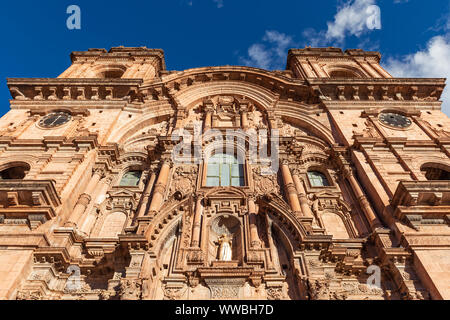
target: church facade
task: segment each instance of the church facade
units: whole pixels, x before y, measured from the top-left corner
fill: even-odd
[[[293,49],[288,52],[286,70],[273,71],[237,66],[205,67],[173,72],[166,69],[163,50],[117,47],[108,50],[98,49],[71,53],[72,65],[57,78],[11,78],[6,81],[11,92],[10,109],[0,120],[0,299],[188,299],[315,299],[433,300],[450,299],[450,119],[441,112],[441,97],[446,79],[394,78],[380,66],[380,53],[330,48]]]

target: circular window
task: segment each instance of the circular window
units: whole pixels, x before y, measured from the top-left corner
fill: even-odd
[[[43,117],[39,122],[39,126],[40,126],[44,128],[51,128],[60,126],[66,123],[71,120],[71,116],[69,113],[63,112],[53,112]]]
[[[384,124],[397,128],[405,128],[409,127],[412,123],[410,119],[407,117],[403,115],[395,113],[385,112],[387,113],[381,113],[379,117],[379,120]]]

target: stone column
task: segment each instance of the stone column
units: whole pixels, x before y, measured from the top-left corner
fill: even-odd
[[[206,111],[204,126],[205,131],[211,129],[212,123],[212,108],[207,108]]]
[[[371,226],[372,230],[382,226],[379,220],[373,210],[368,200],[364,194],[351,169],[345,171],[345,175],[350,184],[350,185],[356,196],[359,203],[362,208],[365,215]]]
[[[257,212],[256,207],[255,200],[253,197],[249,197],[248,202],[249,215],[249,219],[250,239],[251,247],[257,248],[261,248],[261,243],[259,237],[257,227],[257,216],[256,218]]]
[[[176,120],[175,129],[180,129],[182,126],[182,124],[186,116],[186,110],[182,109],[179,109],[177,112]]]
[[[305,190],[302,182],[299,177],[298,171],[294,171],[293,178],[296,189],[297,190],[300,203],[300,206],[304,216],[309,217],[314,217],[311,210],[310,206],[309,206]]]
[[[86,188],[86,191],[82,194],[80,196],[75,206],[69,219],[66,223],[66,225],[71,226],[78,226],[80,220],[91,200],[93,194],[100,180],[104,174],[103,170],[94,170],[94,173]]]
[[[94,203],[94,208],[89,212],[90,213],[85,215],[85,217],[80,219],[79,225],[82,232],[89,234],[96,220],[96,217],[99,211],[98,206],[100,204],[103,202],[106,193],[110,187],[112,182],[112,178],[108,177],[100,181],[98,188],[100,189],[100,192],[98,193]]]
[[[247,107],[243,107],[242,109],[241,107],[241,125],[243,129],[244,130],[248,129],[249,124],[248,123],[248,111]]]
[[[194,218],[193,227],[193,231],[191,246],[194,247],[199,247],[200,242],[201,224],[202,217],[203,213],[203,202],[202,204],[203,199],[201,196],[197,196]]]
[[[157,182],[154,188],[153,197],[150,206],[149,211],[149,215],[154,215],[161,208],[164,198],[165,193],[170,172],[171,166],[170,160],[168,159],[163,162],[161,167]]]
[[[269,129],[272,130],[279,129],[278,127],[276,118],[273,111],[267,111],[268,117]],[[277,98],[278,100],[279,98],[279,94],[276,94]]]
[[[149,175],[144,192],[142,196],[142,200],[138,213],[138,217],[141,217],[145,215],[152,188],[153,188],[156,179],[156,175],[153,170],[149,170]]]
[[[301,216],[301,207],[299,201],[298,194],[297,196],[297,191],[294,184],[290,170],[287,163],[283,161],[281,164],[281,170],[284,183],[284,185],[285,193],[288,199],[291,208],[295,213],[299,213]]]

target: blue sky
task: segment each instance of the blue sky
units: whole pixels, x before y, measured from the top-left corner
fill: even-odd
[[[54,1],[43,0],[38,1],[0,1],[0,30],[2,42],[0,77],[0,115],[8,112],[10,95],[6,85],[6,77],[56,77],[70,65],[70,52],[86,50],[90,48],[109,48],[113,46],[144,46],[164,49],[168,70],[179,70],[203,66],[230,65],[247,65],[272,69],[284,69],[287,52],[290,47],[321,46],[336,46],[345,48],[362,48],[368,50],[379,50],[383,56],[383,65],[396,76],[413,77],[450,77],[450,2],[446,0],[337,0],[294,1],[280,0],[275,1],[257,0],[146,0],[108,1],[60,0]],[[68,15],[65,11],[69,5],[78,5],[81,10],[81,30],[70,30],[65,26]],[[381,15],[381,29],[369,30],[366,25],[367,16],[366,9],[372,5],[378,5]],[[450,89],[444,92],[444,111],[450,116]]]

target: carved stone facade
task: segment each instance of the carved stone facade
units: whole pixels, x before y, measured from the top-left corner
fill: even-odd
[[[395,79],[380,66],[380,53],[332,48],[290,49],[286,71],[268,71],[254,68],[229,66],[167,71],[162,50],[117,47],[110,50],[98,49],[72,53],[72,65],[56,79],[7,79],[12,98],[10,111],[0,119],[0,299],[271,299],[450,299],[450,120],[440,110],[440,98],[446,79]],[[227,139],[229,130],[234,132],[233,139]]]

